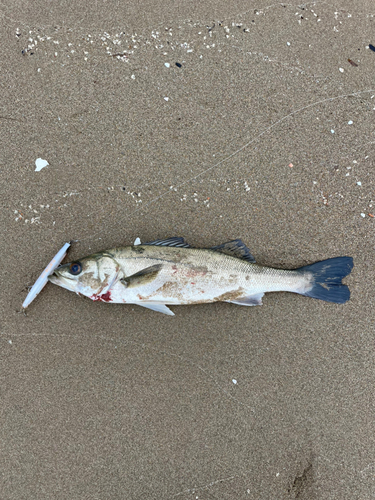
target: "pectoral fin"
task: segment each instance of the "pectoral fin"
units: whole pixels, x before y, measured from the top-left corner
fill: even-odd
[[[136,306],[137,305],[150,309],[154,311],[162,313],[168,315],[174,316],[174,314],[165,304],[147,303],[141,303],[137,302]]]
[[[262,305],[262,298],[264,294],[265,293],[260,293],[241,298],[234,300],[226,301],[234,304],[247,306]]]
[[[157,276],[162,266],[161,264],[156,264],[158,265],[151,266],[140,271],[130,276],[125,277],[120,280],[122,284],[124,284],[128,288],[132,288],[136,287],[143,286],[152,282]]]

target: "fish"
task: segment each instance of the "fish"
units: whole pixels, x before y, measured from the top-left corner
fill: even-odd
[[[292,270],[279,269],[258,265],[250,251],[240,238],[209,248],[193,248],[180,236],[143,243],[137,240],[134,245],[114,248],[96,253],[70,263],[59,266],[48,278],[50,282],[80,295],[88,297],[94,301],[109,303],[134,304],[169,315],[175,315],[168,306],[224,302],[245,306],[262,305],[262,297],[269,292],[286,291],[329,302],[341,304],[349,301],[350,293],[348,286],[342,283],[342,279],[350,273],[353,267],[353,259],[347,256],[332,258]]]

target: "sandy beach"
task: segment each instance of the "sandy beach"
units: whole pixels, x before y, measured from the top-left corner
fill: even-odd
[[[128,5],[114,0],[76,3],[39,0],[1,5],[2,36],[0,206],[1,247],[0,350],[1,403],[0,408],[0,496],[2,500],[41,499],[160,500],[373,499],[375,495],[374,386],[375,179],[374,175],[375,91],[375,11],[372,1],[313,2],[300,5],[266,2],[144,2]],[[23,314],[21,306],[28,290],[63,243],[74,240],[65,262],[111,247],[181,235],[193,246],[206,248],[240,237],[260,264],[289,270],[335,256],[353,256],[355,269],[347,279],[352,299],[342,306],[287,293],[266,294],[262,307],[244,307],[228,304],[172,307],[175,318],[137,307],[93,302],[49,283]]]

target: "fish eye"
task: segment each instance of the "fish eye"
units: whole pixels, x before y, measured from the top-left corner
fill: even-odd
[[[82,266],[80,262],[73,262],[70,266],[69,270],[72,275],[79,275],[82,270]]]

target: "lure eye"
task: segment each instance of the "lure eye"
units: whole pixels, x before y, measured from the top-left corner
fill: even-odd
[[[80,262],[75,262],[71,264],[69,270],[72,275],[79,275],[82,270],[82,266]]]

